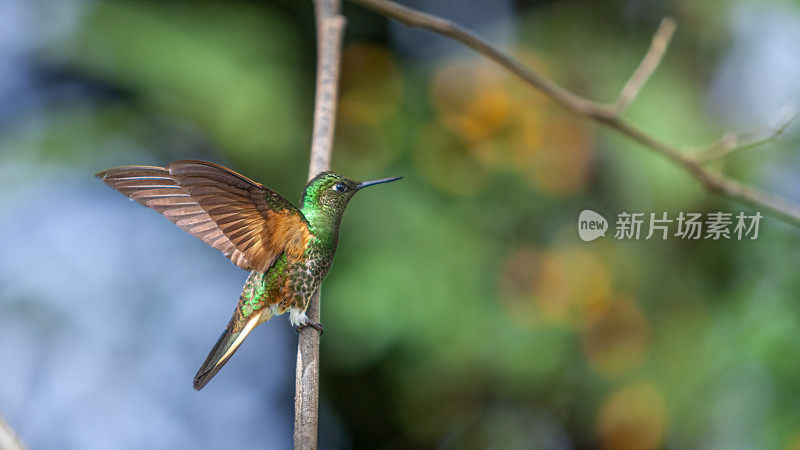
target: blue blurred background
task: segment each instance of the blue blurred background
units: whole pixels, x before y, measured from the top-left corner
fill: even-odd
[[[404,175],[404,182],[358,195],[345,216],[338,255],[323,289],[321,448],[507,448],[511,449],[800,448],[800,230],[766,217],[756,241],[579,241],[576,231],[577,214],[587,207],[613,218],[620,211],[756,212],[709,195],[684,173],[625,139],[565,113],[546,98],[475,55],[432,34],[406,28],[348,3],[344,11],[348,19],[333,169],[355,180]],[[296,333],[282,318],[258,328],[220,374],[200,394],[191,389],[191,378],[225,326],[246,275],[211,248],[94,179],[94,172],[120,164],[163,164],[180,159],[205,159],[231,167],[296,201],[304,185],[308,162],[315,69],[315,38],[310,1],[146,2],[0,0],[0,297],[0,411],[31,448],[285,448],[291,445]],[[630,120],[675,146],[690,147],[713,141],[723,132],[769,124],[784,104],[800,105],[800,1],[720,0],[511,0],[453,1],[414,0],[404,3],[460,21],[576,93],[610,102],[643,55],[662,16],[672,14],[680,25],[671,50],[628,114]],[[777,141],[716,163],[715,169],[800,201],[800,132],[793,125]]]

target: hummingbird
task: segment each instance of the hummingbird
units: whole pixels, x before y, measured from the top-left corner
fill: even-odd
[[[103,182],[141,204],[157,211],[179,227],[221,252],[239,267],[250,272],[230,321],[192,381],[194,389],[199,391],[217,374],[256,326],[288,311],[291,324],[297,327],[311,326],[322,333],[322,324],[309,320],[306,314],[310,299],[328,273],[337,247],[340,223],[347,205],[355,193],[366,187],[398,180],[403,177],[386,178],[359,183],[329,171],[321,172],[308,182],[302,194],[301,207],[297,207],[276,192],[229,169],[210,162],[187,160],[171,163],[167,167],[145,166],[126,166],[109,169],[96,174]]]

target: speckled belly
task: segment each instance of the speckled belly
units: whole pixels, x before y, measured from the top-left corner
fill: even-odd
[[[269,307],[270,314],[263,314],[261,322],[292,309],[292,324],[305,323],[305,312],[311,297],[319,287],[330,266],[330,259],[317,258],[315,252],[309,252],[307,260],[293,262],[287,261],[286,255],[281,255],[272,267],[265,273],[254,271],[249,276],[241,295],[238,307],[242,316],[246,318],[255,312]]]

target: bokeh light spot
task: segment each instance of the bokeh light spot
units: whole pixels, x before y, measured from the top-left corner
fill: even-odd
[[[621,389],[611,394],[606,400],[600,411],[597,421],[598,429],[603,448],[617,450],[647,450],[659,448],[662,443],[667,423],[666,403],[661,393],[650,383],[639,383]]]
[[[599,373],[610,376],[624,373],[639,364],[646,355],[650,337],[650,328],[644,315],[632,300],[617,298],[590,312],[587,318],[583,335],[583,351],[593,369]]]

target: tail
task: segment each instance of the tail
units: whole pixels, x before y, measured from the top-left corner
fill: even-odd
[[[193,385],[194,389],[199,391],[211,380],[230,358],[239,347],[252,330],[261,322],[260,319],[262,314],[269,314],[269,312],[258,311],[249,317],[241,331],[234,331],[234,324],[229,325],[220,337],[194,378]]]

